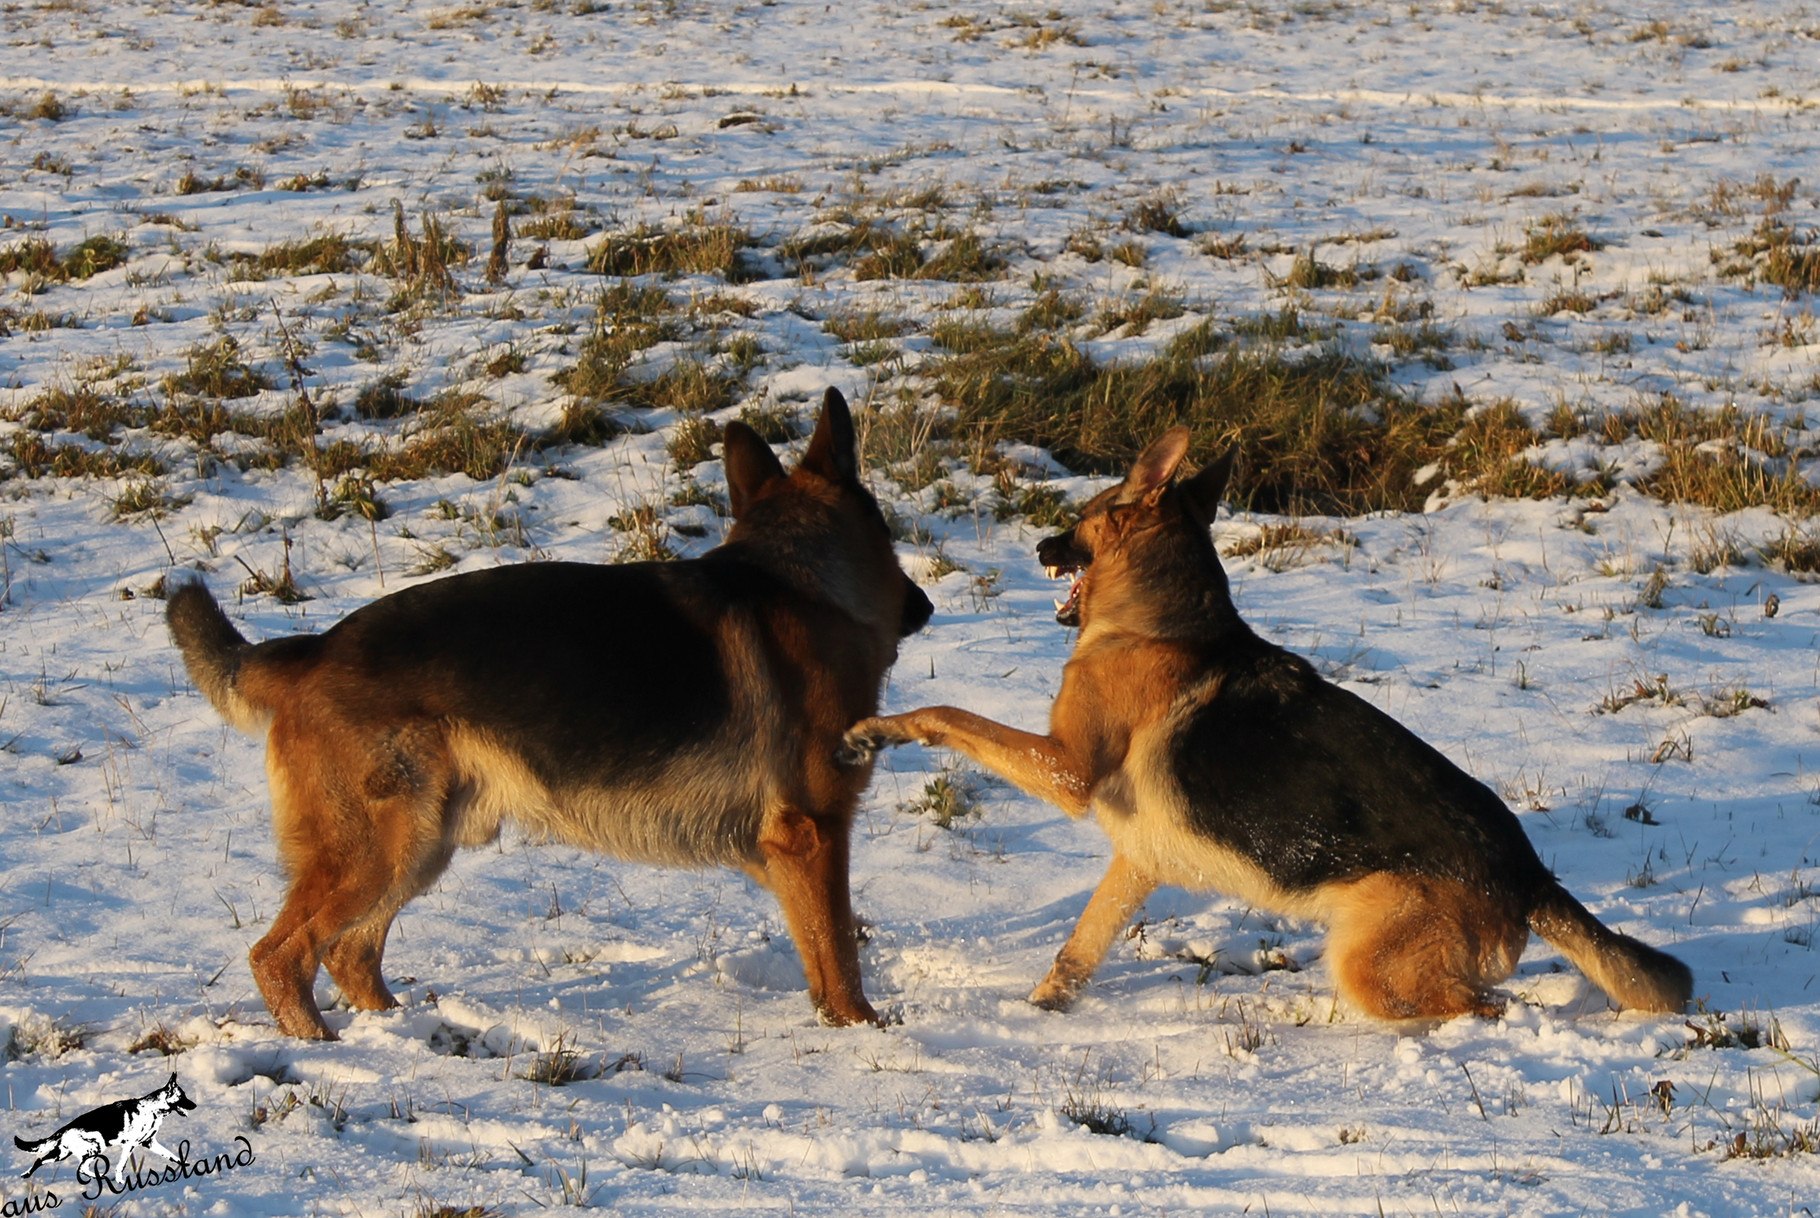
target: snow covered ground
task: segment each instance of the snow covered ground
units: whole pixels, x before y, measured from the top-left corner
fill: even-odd
[[[1268,518],[1238,514],[1216,526],[1241,607],[1256,626],[1404,721],[1507,798],[1547,862],[1601,918],[1685,958],[1704,1009],[1685,1020],[1618,1015],[1541,943],[1524,958],[1506,1019],[1399,1030],[1336,1012],[1317,933],[1214,896],[1159,892],[1070,1015],[1022,1001],[1078,915],[1107,855],[1100,832],[917,748],[884,759],[854,834],[868,995],[902,1019],[881,1030],[818,1027],[775,902],[738,874],[663,872],[511,838],[465,856],[400,919],[385,959],[402,1011],[327,1014],[342,1041],[308,1045],[276,1035],[245,964],[279,902],[259,745],[227,730],[184,679],[152,591],[172,562],[201,568],[252,636],[319,628],[373,597],[438,573],[550,557],[606,562],[643,543],[695,554],[718,537],[719,467],[678,458],[692,415],[666,405],[609,412],[642,427],[588,448],[526,441],[560,420],[607,278],[587,267],[610,234],[723,228],[745,235],[737,272],[651,276],[664,316],[632,374],[707,373],[732,386],[710,415],[807,410],[827,383],[878,407],[927,398],[917,374],[945,320],[1008,321],[1055,288],[1102,316],[1161,293],[1178,315],[1078,332],[1098,360],[1138,359],[1202,320],[1235,329],[1295,308],[1321,342],[1379,355],[1414,394],[1592,413],[1672,396],[1695,410],[1761,412],[1798,446],[1820,386],[1815,302],[1724,267],[1767,214],[1811,231],[1819,182],[1820,13],[1799,2],[1734,5],[1244,3],[520,3],[432,6],[34,0],[0,8],[0,258],[48,241],[55,267],[16,257],[0,302],[0,1133],[37,1138],[88,1107],[179,1079],[199,1107],[165,1125],[202,1157],[250,1145],[252,1165],[133,1193],[118,1212],[255,1214],[678,1213],[1810,1214],[1820,1202],[1820,660],[1820,589],[1756,554],[1805,530],[1758,507],[1723,516],[1636,493],[1658,450],[1551,440],[1534,459],[1621,483],[1599,499],[1482,502],[1435,481],[1428,511],[1300,521],[1303,539],[1257,547]],[[893,672],[888,709],[945,701],[1040,726],[1069,646],[1031,549],[1042,528],[994,512],[991,481],[956,466],[935,486],[877,476],[938,611]],[[188,425],[241,365],[268,386],[227,405],[272,420],[307,393],[326,449],[406,450],[422,422],[356,403],[378,387],[510,424],[506,471],[319,479],[272,434]],[[871,217],[937,245],[971,233],[1001,261],[982,282],[857,274],[851,262],[801,253]],[[447,278],[396,266],[395,202],[409,235],[439,223],[472,252]],[[69,1165],[0,1187],[5,1204],[86,1204]],[[503,276],[484,275],[496,201],[520,211]],[[58,392],[128,411],[94,428],[41,409]],[[384,518],[318,512],[324,488],[383,499]],[[1566,228],[1594,248],[1527,261],[1529,237]],[[962,799],[944,827],[926,797],[941,777]],[[1176,231],[1131,222],[1146,201],[1178,217]],[[1304,256],[1351,274],[1297,280]],[[1075,497],[1097,483],[1048,468]],[[275,598],[287,565],[304,601]],[[357,253],[299,252],[325,236]]]

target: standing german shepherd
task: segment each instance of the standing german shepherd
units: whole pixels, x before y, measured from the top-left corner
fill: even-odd
[[[396,1006],[381,974],[381,956],[392,918],[443,871],[456,848],[491,842],[508,816],[538,836],[657,864],[741,867],[776,894],[805,967],[811,1000],[823,1019],[840,1024],[878,1020],[862,991],[848,876],[850,818],[869,775],[840,767],[834,757],[844,727],[876,710],[880,686],[903,638],[925,625],[933,605],[899,568],[883,514],[858,479],[852,422],[844,398],[831,388],[802,461],[789,475],[755,432],[736,421],[725,428],[724,455],[734,522],[723,545],[694,561],[603,566],[552,561],[457,575],[393,594],[360,609],[324,633],[247,644],[201,585],[186,582],[171,594],[167,620],[193,680],[232,725],[268,736],[267,764],[279,853],[292,881],[283,908],[251,954],[252,975],[281,1030],[299,1037],[332,1039],[312,993],[319,964],[357,1009]]]
[[[1329,956],[1340,993],[1367,1013],[1384,1019],[1494,1016],[1504,1008],[1488,989],[1511,974],[1532,930],[1558,948],[1623,1007],[1680,1011],[1691,997],[1692,974],[1676,959],[1603,926],[1551,877],[1503,801],[1402,726],[1351,693],[1325,682],[1306,661],[1256,636],[1238,615],[1209,532],[1234,454],[1175,486],[1189,433],[1175,428],[1141,453],[1123,483],[1089,500],[1076,527],[1040,542],[1037,555],[1052,573],[1079,574],[1057,620],[1081,629],[1044,737],[1016,730],[948,706],[862,721],[849,732],[843,755],[863,761],[879,746],[912,740],[958,750],[1021,788],[1079,816],[1092,809],[1114,845],[1110,867],[1032,1002],[1064,1009],[1094,972],[1115,935],[1160,882],[1229,893],[1264,909],[1327,923]]]

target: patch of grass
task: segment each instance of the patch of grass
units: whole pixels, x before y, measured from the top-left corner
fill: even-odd
[[[1059,529],[1073,521],[1076,509],[1065,493],[1057,488],[1042,484],[1015,485],[1008,496],[1001,491],[1002,519],[1014,515],[1021,516],[1034,527],[1046,529]]]
[[[1230,558],[1257,557],[1260,565],[1268,570],[1279,572],[1306,565],[1318,547],[1336,546],[1348,551],[1357,545],[1357,539],[1341,529],[1315,529],[1296,521],[1265,524],[1256,534],[1243,537],[1223,549],[1222,555]]]
[[[1358,267],[1338,267],[1319,261],[1312,249],[1296,256],[1289,271],[1281,281],[1284,286],[1305,290],[1355,287],[1362,279],[1375,277],[1375,273],[1362,270]]]
[[[156,482],[147,477],[128,482],[124,488],[109,501],[109,514],[114,520],[125,521],[160,518],[190,502],[192,497],[185,495],[170,495]]]
[[[1807,574],[1820,573],[1820,539],[1809,529],[1790,526],[1775,538],[1759,547],[1759,554],[1765,562],[1791,574]]]
[[[824,319],[822,324],[825,331],[843,343],[861,343],[897,338],[908,331],[910,325],[902,319],[884,314],[877,310],[845,311],[833,314]]]
[[[1046,448],[1077,472],[1118,473],[1159,433],[1178,423],[1191,428],[1193,458],[1206,461],[1237,439],[1247,455],[1230,493],[1257,510],[1295,514],[1349,514],[1380,509],[1411,510],[1426,498],[1413,483],[1414,472],[1436,458],[1464,415],[1461,403],[1421,406],[1395,391],[1383,366],[1332,347],[1290,358],[1275,349],[1231,346],[1213,355],[1200,355],[1201,342],[1139,361],[1099,364],[1073,342],[1042,335],[1012,337],[1002,344],[934,361],[929,378],[942,401],[955,409],[960,425],[989,444],[1015,440]]]
[[[675,560],[678,556],[668,543],[668,530],[658,506],[649,502],[641,503],[610,516],[607,521],[609,526],[627,539],[612,559],[616,563]]]
[[[914,271],[915,278],[951,282],[979,282],[997,278],[1005,266],[1004,258],[988,248],[976,233],[966,232],[955,237]]]
[[[1523,243],[1519,251],[1519,259],[1526,264],[1537,264],[1555,256],[1571,263],[1580,253],[1593,252],[1603,248],[1603,242],[1596,240],[1571,216],[1557,213],[1541,218],[1527,225]]]
[[[685,228],[661,229],[641,224],[626,233],[605,235],[589,252],[587,268],[594,273],[619,276],[715,274],[731,282],[742,282],[752,277],[745,263],[743,251],[754,242],[750,234],[735,225],[698,223]]]
[[[593,327],[581,346],[577,363],[554,377],[555,383],[583,400],[600,401],[618,398],[626,383],[625,374],[641,351],[682,336],[682,327],[675,317],[678,305],[660,288],[624,280],[598,293]]]
[[[38,434],[22,430],[12,435],[8,450],[16,473],[29,479],[45,476],[112,478],[130,474],[157,476],[166,472],[163,463],[152,454],[123,452],[110,448],[92,450],[75,443],[51,444]]]
[[[364,385],[357,391],[354,403],[355,412],[361,419],[380,420],[404,417],[414,413],[423,406],[420,401],[404,392],[405,379],[400,373],[390,373]]]
[[[402,202],[394,199],[394,233],[392,241],[377,247],[373,259],[374,270],[398,281],[398,294],[393,307],[428,298],[444,300],[460,294],[451,268],[465,265],[471,257],[471,248],[450,234],[445,223],[432,213],[425,213],[421,219],[421,236],[414,236],[409,230]]]
[[[0,275],[19,273],[44,281],[85,280],[122,264],[127,260],[129,248],[125,242],[113,236],[98,235],[83,240],[60,258],[51,242],[41,237],[32,237],[0,249]]]
[[[738,418],[757,433],[766,443],[775,446],[787,443],[799,435],[798,421],[793,411],[779,403],[751,404],[741,409]]]
[[[1691,503],[1725,512],[1765,505],[1788,516],[1810,516],[1820,511],[1820,490],[1807,482],[1797,461],[1790,459],[1788,439],[1780,424],[1767,414],[1747,414],[1733,407],[1700,412],[1667,395],[1652,406],[1610,414],[1600,427],[1607,442],[1616,443],[1629,433],[1660,444],[1662,460],[1658,470],[1637,484],[1638,490],[1665,501]]]
[[[341,476],[316,513],[319,518],[331,520],[350,513],[371,521],[386,519],[391,513],[391,509],[379,495],[371,478],[350,473]]]
[[[1181,220],[1182,198],[1178,190],[1167,190],[1147,196],[1134,205],[1124,216],[1124,228],[1134,232],[1155,232],[1178,238],[1187,238],[1193,233]]]
[[[163,1023],[158,1023],[142,1032],[127,1049],[130,1054],[154,1052],[166,1057],[174,1056],[194,1047],[197,1041],[193,1038],[180,1033]]]
[[[919,402],[908,398],[862,411],[856,418],[860,453],[866,466],[883,470],[907,492],[919,491],[942,476],[949,449],[946,421],[937,412],[923,408]]]
[[[1107,255],[1113,261],[1133,269],[1140,269],[1147,265],[1148,257],[1147,247],[1140,241],[1130,240],[1115,245],[1107,251]]]
[[[685,474],[712,457],[714,445],[720,441],[721,429],[709,420],[698,417],[684,418],[673,428],[666,444],[666,449],[677,471]]]
[[[1122,328],[1127,336],[1136,337],[1145,333],[1153,321],[1174,319],[1186,311],[1182,296],[1166,289],[1156,288],[1134,298],[1127,298],[1104,305],[1094,320],[1102,335]]]
[[[291,561],[292,540],[287,533],[283,538],[283,553],[279,572],[275,575],[262,569],[253,568],[240,560],[248,572],[248,578],[240,584],[239,593],[243,596],[269,595],[283,604],[295,604],[312,599],[308,594],[304,593],[296,583]]]
[[[629,429],[592,402],[574,399],[563,406],[557,422],[543,433],[538,447],[552,447],[566,445],[598,447],[626,433]]]
[[[1537,309],[1538,314],[1542,316],[1553,316],[1563,312],[1568,312],[1581,315],[1591,312],[1597,307],[1597,299],[1576,288],[1555,293],[1544,299]]]
[[[656,377],[644,382],[622,382],[614,398],[639,408],[672,410],[687,415],[702,415],[732,406],[740,387],[740,378],[715,368],[698,359],[688,358],[678,360]]]
[[[120,265],[126,261],[128,254],[127,244],[116,237],[100,235],[85,239],[71,250],[63,259],[63,267],[69,278],[84,280]]]
[[[480,395],[450,391],[429,402],[422,415],[423,427],[397,448],[375,452],[368,467],[371,477],[379,481],[412,480],[440,474],[461,473],[476,481],[492,480],[504,472],[528,443],[528,436],[508,420],[487,417],[481,410],[489,403]]]
[[[900,811],[920,818],[927,817],[940,829],[952,830],[958,821],[979,816],[981,809],[975,785],[959,771],[944,770],[926,781],[921,792],[914,798],[901,804]]]
[[[343,233],[325,233],[302,240],[275,244],[255,255],[236,254],[230,256],[233,261],[264,274],[302,275],[347,273],[356,270],[373,255],[371,243],[356,242]]]
[[[1015,327],[1022,333],[1061,330],[1078,322],[1086,315],[1087,307],[1078,297],[1053,289],[1045,290],[1019,317]]]
[[[530,1081],[554,1087],[562,1086],[597,1077],[600,1073],[599,1063],[587,1061],[581,1053],[569,1045],[565,1036],[559,1035],[548,1049],[535,1054],[526,1070],[520,1077]]]
[[[593,217],[577,209],[573,196],[550,201],[534,197],[526,201],[531,214],[519,219],[516,225],[516,234],[520,239],[536,241],[570,241],[586,239],[601,227]]]
[[[1690,1036],[1681,1051],[1682,1055],[1693,1049],[1735,1049],[1754,1050],[1767,1047],[1787,1052],[1790,1045],[1777,1020],[1772,1015],[1766,1024],[1757,1013],[1747,1010],[1737,1011],[1735,1020],[1724,1011],[1702,1010],[1683,1022]]]
[[[1545,469],[1524,458],[1524,453],[1543,439],[1512,401],[1505,399],[1481,407],[1465,420],[1448,445],[1442,459],[1443,469],[1468,492],[1501,497],[1540,498],[1605,489],[1589,484],[1576,484],[1566,473]]]
[[[1720,258],[1720,271],[1729,277],[1767,282],[1781,288],[1788,297],[1820,293],[1820,231],[1810,230],[1803,235],[1778,219],[1764,219],[1750,236],[1736,243],[1733,248],[1734,258]]]
[[[848,264],[855,279],[862,281],[911,278],[955,282],[979,282],[999,277],[1006,263],[1002,256],[988,248],[976,232],[968,231],[952,234],[931,255],[924,252],[924,237],[919,233],[893,224],[880,217],[866,217],[848,225],[785,241],[779,248],[779,255],[806,268]]]
[[[52,243],[42,237],[31,237],[0,249],[0,274],[22,273],[48,279],[59,279],[64,277],[63,267]]]
[[[1010,334],[988,322],[971,317],[950,314],[939,317],[929,329],[929,336],[936,345],[947,351],[958,353],[980,352],[1000,347],[1010,340]]]
[[[239,399],[253,396],[271,387],[268,379],[244,360],[237,340],[232,335],[224,335],[213,342],[192,347],[187,354],[187,366],[183,372],[171,374],[164,379],[166,392],[188,394],[218,399]]]
[[[121,428],[144,425],[146,413],[120,398],[103,393],[89,385],[53,387],[42,392],[31,399],[13,415],[16,420],[37,431],[68,431],[81,433],[96,442],[110,441]]]

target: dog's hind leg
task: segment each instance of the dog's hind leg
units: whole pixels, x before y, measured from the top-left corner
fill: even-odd
[[[383,976],[382,960],[388,932],[401,907],[432,885],[449,863],[454,848],[452,843],[433,839],[434,845],[423,853],[427,856],[413,868],[405,867],[403,875],[395,875],[384,896],[366,916],[344,930],[323,952],[322,963],[348,1003],[358,1010],[386,1010],[399,1006]],[[415,809],[401,810],[400,816],[413,816]]]
[[[1028,1000],[1039,1007],[1058,1011],[1067,1009],[1081,989],[1098,968],[1115,937],[1156,887],[1156,881],[1116,851],[1107,870],[1066,944],[1062,948],[1047,975],[1031,993]]]
[[[1330,896],[1331,921],[1327,950],[1341,995],[1378,1019],[1444,1019],[1467,1014],[1493,1019],[1502,1014],[1505,1003],[1487,991],[1512,973],[1529,936],[1526,923],[1487,894],[1455,882],[1379,873],[1348,884]]]
[[[394,1008],[399,1004],[383,978],[382,959],[385,942],[394,914],[390,911],[383,917],[370,917],[345,931],[323,951],[322,964],[351,1006],[364,1010],[382,1010]]]
[[[776,895],[800,955],[812,1003],[823,1020],[838,1025],[880,1021],[863,994],[859,965],[857,925],[852,910],[848,875],[849,843],[845,824],[832,824],[789,807],[767,815],[758,840],[768,886]]]
[[[293,880],[281,912],[251,953],[253,975],[281,1031],[303,1038],[334,1039],[315,1001],[313,987],[318,966],[325,964],[349,1001],[359,1008],[382,1009],[396,1004],[381,976],[380,962],[386,933],[397,910],[438,875],[450,852],[439,827],[447,783],[433,756],[415,756],[407,766],[386,750],[350,746],[344,734],[318,728],[311,738],[281,725],[274,730],[268,762],[278,843]],[[373,768],[374,759],[388,755],[391,766]]]

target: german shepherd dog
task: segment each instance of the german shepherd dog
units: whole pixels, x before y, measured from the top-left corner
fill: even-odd
[[[1661,1012],[1682,1010],[1691,996],[1692,975],[1680,961],[1602,925],[1552,877],[1501,799],[1402,726],[1352,693],[1324,681],[1308,662],[1257,636],[1240,620],[1209,532],[1235,453],[1177,484],[1189,434],[1179,427],[1164,434],[1138,457],[1123,482],[1088,501],[1077,526],[1040,542],[1036,553],[1051,573],[1077,576],[1057,620],[1080,629],[1045,736],[1019,731],[951,707],[933,707],[858,722],[848,734],[842,755],[863,762],[880,746],[911,741],[957,750],[1021,788],[1078,817],[1092,809],[1113,844],[1111,865],[1049,973],[1029,996],[1038,1006],[1063,1010],[1092,975],[1115,936],[1158,884],[1225,892],[1273,912],[1326,924],[1328,955],[1341,996],[1370,1015],[1390,1020],[1500,1014],[1504,1007],[1488,990],[1512,973],[1532,930],[1560,950],[1621,1006]]]
[[[105,1162],[104,1147],[118,1143],[118,1159],[113,1165],[113,1179],[121,1184],[134,1148],[150,1149],[171,1162],[179,1158],[156,1140],[164,1118],[171,1112],[187,1112],[197,1107],[182,1090],[174,1072],[165,1085],[142,1097],[104,1104],[75,1118],[44,1138],[30,1141],[15,1136],[15,1144],[21,1151],[38,1156],[21,1177],[28,1178],[47,1163],[75,1157],[79,1166],[96,1159]]]
[[[876,711],[881,684],[903,638],[926,624],[933,605],[900,569],[880,507],[858,480],[853,424],[844,398],[830,388],[805,455],[789,475],[755,431],[736,421],[724,429],[724,457],[734,522],[723,544],[697,560],[608,566],[550,561],[457,575],[385,596],[323,632],[248,644],[201,585],[187,581],[169,596],[167,621],[193,681],[231,725],[265,736],[277,845],[291,882],[282,910],[250,953],[252,974],[280,1029],[296,1037],[333,1039],[312,993],[319,964],[356,1009],[395,1007],[380,970],[387,932],[399,908],[434,882],[458,847],[490,843],[509,817],[534,835],[654,864],[740,867],[776,894],[803,962],[811,1001],[823,1020],[840,1025],[879,1019],[863,994],[848,877],[850,819],[869,775],[840,766],[834,757],[845,726]]]

